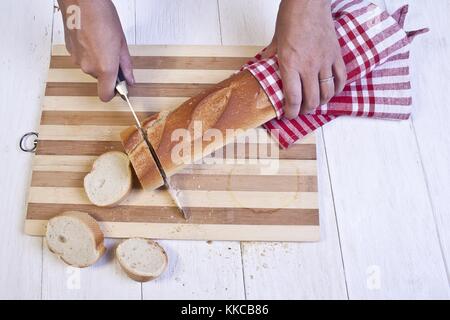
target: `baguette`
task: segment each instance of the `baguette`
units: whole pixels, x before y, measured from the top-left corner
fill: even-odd
[[[154,148],[165,173],[169,177],[181,170],[187,165],[208,155],[232,141],[246,130],[255,128],[276,117],[275,111],[268,97],[258,82],[249,71],[242,71],[188,100],[172,111],[166,111],[153,115],[142,122],[142,126],[146,131],[148,140]],[[150,159],[145,148],[137,149],[136,146],[146,142],[136,127],[130,127],[121,133],[122,144],[130,157],[131,162],[144,189],[151,190],[164,185],[154,160]],[[179,133],[178,129],[182,129],[190,135],[191,139],[173,139],[172,135]],[[213,131],[222,135],[223,139],[205,138]],[[201,148],[196,147],[200,142]],[[233,132],[227,131],[234,128]]]
[[[46,233],[46,242],[50,251],[58,256],[63,261],[67,264],[76,267],[83,268],[94,264],[105,252],[104,240],[104,236],[96,220],[87,213],[74,211],[63,213],[50,219],[47,224]]]
[[[167,255],[163,248],[157,243],[153,241],[140,238],[132,238],[124,241],[119,244],[116,249],[116,258],[122,268],[129,277],[134,280],[140,282],[146,282],[154,279],[160,276],[164,271],[168,264],[168,260]]]
[[[136,126],[132,126],[123,131],[120,135],[124,149],[134,169],[140,183],[143,188],[153,190],[163,185],[164,183],[163,179],[159,172],[158,168],[145,140],[144,139],[140,130]]]

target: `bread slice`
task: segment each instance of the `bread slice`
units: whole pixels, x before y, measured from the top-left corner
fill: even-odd
[[[145,140],[141,132],[136,126],[132,126],[121,132],[121,137],[122,143],[134,169],[140,183],[143,188],[149,190],[153,190],[162,186],[164,183],[163,179],[159,172],[157,165]]]
[[[102,155],[95,161],[91,172],[84,177],[84,189],[90,201],[94,204],[101,207],[105,207],[117,205],[119,203],[127,196],[131,189],[132,185],[132,175],[130,166],[130,162],[127,155],[121,152],[113,151]]]
[[[69,265],[80,268],[87,267],[94,264],[105,252],[104,241],[104,236],[96,220],[87,213],[75,211],[71,211],[51,218],[48,222],[46,232],[46,242],[49,250],[60,257],[60,259]]]
[[[116,257],[123,270],[132,279],[139,282],[146,282],[154,279],[160,276],[166,268],[168,264],[168,260],[167,255],[163,248],[157,243],[151,240],[140,238],[131,238],[120,243],[116,249]]]

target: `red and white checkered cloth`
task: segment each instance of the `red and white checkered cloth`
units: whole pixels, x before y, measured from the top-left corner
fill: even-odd
[[[277,113],[277,118],[268,122],[264,126],[280,144],[284,149],[311,132],[340,116],[354,116],[401,120],[410,118],[412,102],[408,60],[409,56],[409,45],[414,37],[419,34],[427,31],[426,29],[409,32],[403,30],[404,23],[408,10],[407,6],[401,8],[391,15],[377,6],[366,0],[333,0],[332,5],[332,11],[336,29],[347,71],[348,78],[347,84],[342,93],[332,99],[328,104],[318,107],[314,114],[302,115],[292,120],[284,119],[282,107],[284,103],[283,86],[279,71],[277,55],[267,59],[262,59],[260,54],[246,64],[242,69],[247,69],[258,79],[262,87],[268,95]]]

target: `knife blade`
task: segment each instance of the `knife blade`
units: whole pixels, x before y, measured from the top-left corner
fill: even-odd
[[[146,131],[142,127],[138,117],[129,99],[128,92],[128,88],[126,80],[120,67],[119,70],[115,89],[118,94],[126,101],[131,112],[133,116],[137,127],[140,131],[150,151],[162,178],[164,183],[164,185],[176,206],[180,212],[183,216],[185,220],[189,220],[190,216],[190,210],[183,207],[180,201],[179,196],[179,191],[171,184],[170,179],[166,174],[158,157],[156,152],[148,139]]]

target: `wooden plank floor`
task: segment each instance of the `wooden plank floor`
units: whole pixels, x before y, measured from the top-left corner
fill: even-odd
[[[176,241],[161,241],[168,251],[171,263],[168,272],[160,279],[143,285],[127,280],[109,254],[92,268],[80,270],[66,267],[47,251],[41,239],[23,235],[23,219],[27,185],[30,177],[30,156],[19,152],[17,146],[20,135],[37,127],[52,43],[62,43],[63,37],[59,13],[52,14],[53,0],[7,0],[0,3],[0,27],[16,31],[5,35],[0,63],[4,72],[0,80],[0,133],[4,140],[0,155],[0,169],[2,216],[0,226],[0,261],[8,261],[0,264],[0,298],[61,299],[105,298],[122,299],[224,298],[228,299],[255,298],[329,298],[333,299],[386,298],[428,298],[449,299],[450,233],[450,166],[450,128],[446,122],[450,115],[450,98],[446,93],[450,76],[450,44],[448,12],[450,8],[449,0],[390,0],[385,2],[391,11],[405,3],[410,2],[409,28],[430,27],[433,32],[416,40],[412,52],[412,63],[415,112],[412,120],[400,123],[359,119],[339,119],[319,131],[318,156],[322,242],[309,244]],[[146,0],[115,0],[129,44],[266,45],[272,36],[278,0],[174,0],[168,1]],[[107,240],[108,247],[113,247],[117,241]],[[384,0],[378,0],[378,4],[385,6]]]

